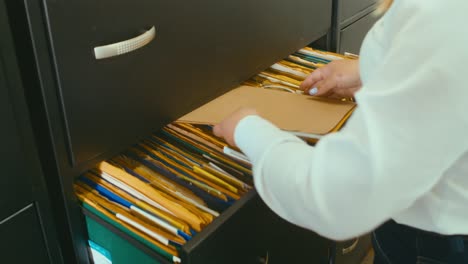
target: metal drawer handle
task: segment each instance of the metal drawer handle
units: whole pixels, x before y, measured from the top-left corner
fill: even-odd
[[[98,60],[120,55],[131,52],[140,48],[146,45],[154,39],[156,34],[155,27],[153,26],[149,30],[138,36],[127,40],[115,43],[102,46],[95,47],[94,50],[95,58]]]
[[[265,257],[260,257],[258,260],[260,264],[268,264],[269,260],[269,253],[267,250],[266,255]]]
[[[357,246],[359,242],[359,238],[355,238],[357,239],[353,242],[353,244],[346,248],[343,248],[342,250],[342,254],[344,255],[352,252]]]

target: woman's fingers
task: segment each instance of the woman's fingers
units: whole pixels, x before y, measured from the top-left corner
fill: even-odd
[[[257,111],[252,108],[243,107],[234,112],[226,117],[218,124],[213,127],[213,132],[216,136],[224,138],[229,145],[235,146],[234,135],[235,130],[239,122],[244,118],[250,115],[257,115]]]
[[[216,124],[213,128],[213,134],[218,137],[224,137],[223,129],[222,128],[221,124]]]
[[[300,88],[302,90],[306,93],[308,94],[310,89],[312,89],[318,81],[324,80],[323,79],[324,77],[322,73],[321,69],[318,69],[316,70],[307,76],[307,78],[301,83]]]
[[[334,90],[337,86],[337,83],[335,78],[328,78],[326,79],[325,79],[316,83],[316,90],[312,89],[309,92],[310,95],[317,96],[323,96]]]

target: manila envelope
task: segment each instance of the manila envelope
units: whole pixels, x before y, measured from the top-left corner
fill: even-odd
[[[307,134],[322,135],[338,130],[356,107],[356,103],[324,98],[315,97],[247,86],[240,86],[213,100],[200,107],[180,118],[177,122],[184,122],[196,124],[201,124],[214,125],[220,122],[230,114],[241,107],[250,107],[255,108],[262,117],[270,121],[281,129],[287,131]]]

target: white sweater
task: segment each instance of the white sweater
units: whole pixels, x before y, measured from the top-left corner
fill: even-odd
[[[281,131],[271,123],[257,116],[249,116],[241,120],[235,131],[235,142],[253,163],[255,186],[262,199],[280,216],[291,222],[333,239],[348,239],[370,231],[391,218],[402,224],[443,234],[468,234],[468,29],[466,25],[468,5],[467,0],[396,0],[392,7],[367,35],[361,50],[360,68],[363,87],[356,95],[358,107],[344,128],[339,132],[325,136],[315,147],[311,147],[292,135]]]

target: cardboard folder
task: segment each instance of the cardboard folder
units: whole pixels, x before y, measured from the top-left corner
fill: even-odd
[[[273,123],[283,130],[307,134],[322,135],[338,130],[350,115],[356,106],[355,102],[347,102],[333,99],[321,98],[252,87],[248,86],[241,86],[221,96],[180,118],[179,122],[214,125],[220,122],[230,114],[241,107],[252,107],[256,109],[260,115]]]

